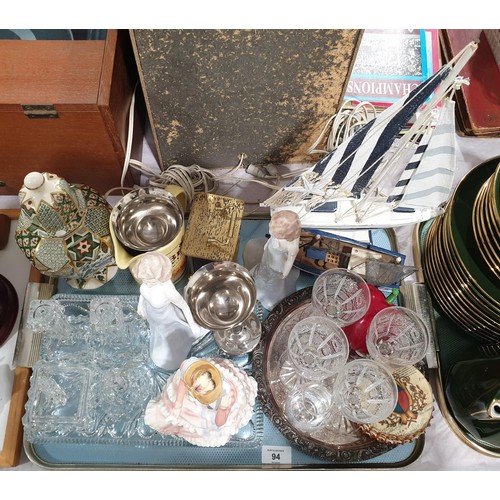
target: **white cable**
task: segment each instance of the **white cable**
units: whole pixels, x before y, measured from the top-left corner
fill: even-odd
[[[107,199],[111,194],[113,192],[117,190],[121,190],[122,192],[122,197],[123,195],[123,190],[131,191],[135,188],[128,187],[124,187],[120,186],[119,187],[115,187],[110,189],[104,194],[104,198]]]
[[[244,169],[244,161],[247,157],[245,153],[240,154],[238,164],[232,167],[228,167],[228,171],[223,174],[216,175],[213,170],[201,167],[195,164],[190,166],[175,164],[160,172],[154,171],[142,162],[131,158],[131,153],[133,140],[135,104],[138,82],[137,82],[132,96],[129,110],[128,129],[125,156],[120,182],[120,187],[111,188],[105,196],[116,190],[122,189],[131,190],[135,188],[124,188],[125,181],[129,168],[133,168],[148,178],[148,185],[155,187],[163,187],[169,184],[176,184],[183,188],[186,193],[187,202],[189,206],[196,192],[205,192],[212,193],[217,190],[220,181],[235,181],[228,191],[237,184],[249,182],[256,183],[272,190],[279,190],[281,186],[279,181],[291,177],[298,175],[310,167],[280,175],[277,167],[273,165],[259,166],[250,164]],[[233,174],[243,170],[254,177],[244,178]],[[267,182],[268,181],[275,181],[275,183]]]
[[[326,154],[332,151],[361,128],[365,124],[375,117],[377,113],[376,109],[370,101],[361,101],[345,100],[339,111],[328,119],[316,141],[307,149],[307,154],[319,153]],[[330,131],[326,141],[326,149],[316,149],[323,139],[329,127]]]
[[[182,185],[188,195],[191,199],[195,191],[208,191],[215,190],[219,181],[224,180],[231,180],[236,181],[230,189],[241,182],[254,182],[274,190],[280,190],[279,182],[272,184],[260,179],[263,177],[270,180],[282,180],[288,177],[294,177],[304,171],[310,170],[311,167],[281,175],[276,175],[278,171],[277,167],[268,168],[269,176],[265,176],[265,171],[255,167],[255,172],[258,172],[258,179],[253,178],[247,179],[233,175],[238,170],[242,168],[243,160],[247,155],[242,154],[238,165],[230,168],[226,174],[217,176],[210,170],[194,165],[187,167],[180,165],[173,165],[160,174],[154,173],[139,161],[130,159],[133,131],[133,117],[135,102],[135,89],[129,112],[129,123],[127,151],[122,173],[121,187],[129,167],[131,166],[150,176],[149,183],[163,186],[168,183],[174,183]],[[343,108],[351,106],[353,101],[345,101],[339,112],[328,120],[319,137],[307,151],[308,154],[315,153],[329,153],[377,115],[375,107],[369,101],[362,101],[347,111]],[[315,149],[322,139],[331,123],[331,130],[328,138],[326,151]],[[451,68],[453,63],[457,61],[466,50],[468,45],[451,61],[446,65]],[[460,70],[461,68],[453,68],[456,73]],[[434,96],[432,103],[436,100]]]
[[[130,163],[131,157],[131,152],[133,140],[134,122],[135,103],[135,99],[138,82],[136,82],[132,96],[130,105],[129,110],[128,131],[127,135],[126,152],[120,183],[120,186],[123,187]]]

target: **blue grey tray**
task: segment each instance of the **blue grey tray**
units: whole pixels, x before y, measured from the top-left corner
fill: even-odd
[[[420,456],[424,445],[424,434],[413,442],[395,446],[383,445],[374,441],[367,440],[352,447],[312,441],[297,434],[284,419],[276,418],[276,411],[270,411],[263,389],[258,358],[266,341],[266,311],[264,311],[264,333],[260,344],[253,355],[239,357],[232,360],[253,374],[259,383],[259,399],[255,406],[251,429],[246,429],[243,436],[236,436],[225,446],[217,448],[207,448],[197,447],[180,440],[162,437],[134,440],[93,439],[82,440],[54,439],[36,443],[24,442],[25,451],[31,461],[43,468],[52,469],[262,469],[270,468],[319,469],[353,468],[362,469],[399,468],[407,466]],[[138,286],[127,271],[121,270],[110,282],[95,291],[76,291],[63,282],[59,284],[58,294],[78,293],[78,299],[84,301],[87,294],[89,302],[96,294],[138,296]],[[242,253],[245,243],[251,239],[265,236],[268,229],[268,220],[244,220],[241,229],[238,261],[242,262]],[[224,356],[209,333],[194,349],[199,356]],[[390,250],[395,250],[391,232],[383,230],[371,231],[372,244]],[[302,294],[308,294],[304,290],[312,284],[315,277],[302,272],[297,285],[299,299],[303,300]],[[184,287],[186,279],[177,282],[178,289]]]

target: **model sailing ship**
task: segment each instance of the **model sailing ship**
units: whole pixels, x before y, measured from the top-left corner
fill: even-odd
[[[330,229],[374,228],[395,227],[425,221],[442,213],[451,193],[455,167],[455,121],[453,96],[455,91],[464,81],[458,75],[477,48],[477,42],[471,42],[456,57],[407,95],[382,112],[309,169],[280,189],[260,205],[271,208],[271,213],[281,210],[292,210],[298,213],[303,227]]]

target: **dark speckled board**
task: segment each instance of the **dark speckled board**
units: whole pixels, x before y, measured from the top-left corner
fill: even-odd
[[[273,30],[131,30],[137,62],[162,169],[177,163],[185,165],[197,164],[204,167],[229,167],[238,163],[238,154],[243,153],[255,164],[279,164],[313,162],[319,158],[306,155],[306,150],[317,138],[328,118],[337,111],[342,100],[362,34],[362,30]]]

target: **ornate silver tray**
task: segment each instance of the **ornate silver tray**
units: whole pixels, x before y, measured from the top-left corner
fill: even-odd
[[[303,452],[324,460],[353,463],[363,462],[390,451],[396,446],[378,442],[362,433],[356,426],[344,419],[342,433],[329,427],[311,434],[305,433],[293,427],[286,417],[284,410],[286,395],[285,387],[282,380],[287,361],[284,356],[289,334],[294,325],[302,319],[311,315],[311,286],[300,290],[283,300],[269,315],[263,323],[263,330],[261,340],[254,353],[253,360],[253,375],[258,383],[258,396],[264,412],[281,433],[295,446]]]

